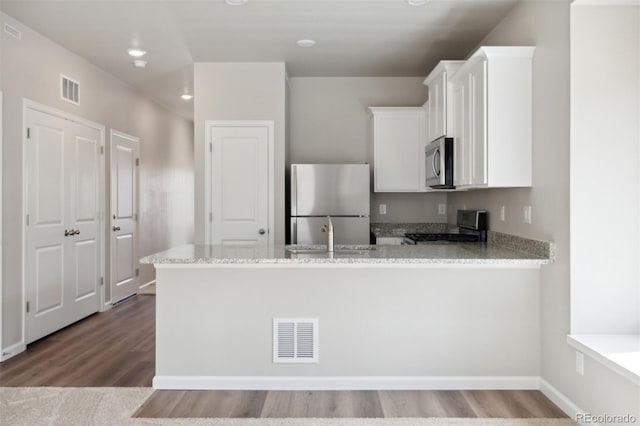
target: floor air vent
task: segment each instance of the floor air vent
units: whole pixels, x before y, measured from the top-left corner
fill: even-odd
[[[274,345],[273,360],[274,363],[318,363],[318,319],[286,319],[280,318],[273,321],[273,347]]]
[[[74,104],[79,105],[79,83],[61,74],[61,97],[65,100]]]

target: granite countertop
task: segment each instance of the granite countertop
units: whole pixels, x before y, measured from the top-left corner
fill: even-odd
[[[371,223],[370,231],[376,238],[393,237],[403,237],[407,233],[438,233],[445,232],[451,227],[445,223]]]
[[[250,264],[270,265],[305,264],[309,265],[328,264],[428,265],[450,264],[471,265],[514,265],[531,266],[551,263],[551,259],[487,243],[466,243],[434,242],[420,245],[376,246],[337,246],[332,254],[323,250],[325,246],[286,246],[247,248],[226,248],[214,245],[185,245],[142,258],[140,262],[146,264]]]

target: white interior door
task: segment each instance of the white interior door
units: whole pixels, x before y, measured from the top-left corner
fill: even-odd
[[[270,130],[267,126],[239,126],[235,127],[211,127],[211,159],[212,171],[211,175],[212,225],[211,243],[221,245],[225,254],[251,255],[258,247],[272,244],[273,239],[270,233],[269,202],[271,192],[269,172]]]
[[[138,217],[138,176],[139,154],[139,139],[116,131],[111,131],[111,186],[110,261],[111,299],[114,303],[138,292],[139,282],[137,246],[138,231],[137,227]]]
[[[100,283],[102,264],[100,207],[101,209],[101,131],[55,116],[28,108],[26,113],[27,135],[27,204],[25,292],[27,304],[25,339],[29,343],[55,331],[99,310],[100,304]]]

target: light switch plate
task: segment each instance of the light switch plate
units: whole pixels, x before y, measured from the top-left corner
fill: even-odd
[[[386,215],[387,213],[387,208],[386,204],[380,204],[379,207],[379,214],[382,215]]]
[[[532,222],[532,208],[529,204],[528,206],[524,206],[523,213],[523,222],[527,224],[531,224]]]
[[[506,219],[506,205],[505,207],[504,205],[500,207],[500,221],[503,221],[503,223]]]
[[[580,352],[576,351],[576,373],[582,376],[584,376],[584,354]]]
[[[438,214],[441,215],[446,215],[446,204],[439,204],[438,207]]]

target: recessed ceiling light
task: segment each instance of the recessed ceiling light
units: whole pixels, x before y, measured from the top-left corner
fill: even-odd
[[[248,0],[225,0],[225,1],[228,5],[235,6],[240,6],[246,4]]]
[[[140,57],[144,56],[147,52],[141,49],[137,48],[131,48],[127,51],[130,56],[136,57]]]
[[[181,97],[182,99],[187,101],[192,99],[193,97],[193,95],[189,94],[185,94],[187,93],[181,95]]]
[[[140,68],[146,68],[147,62],[148,61],[140,60],[135,60],[132,62],[135,67]]]
[[[411,5],[412,6],[421,6],[426,4],[427,0],[406,0],[407,4]]]
[[[295,43],[300,47],[304,47],[305,48],[312,47],[316,45],[316,41],[315,40],[307,39],[301,39],[303,40],[299,40]]]

